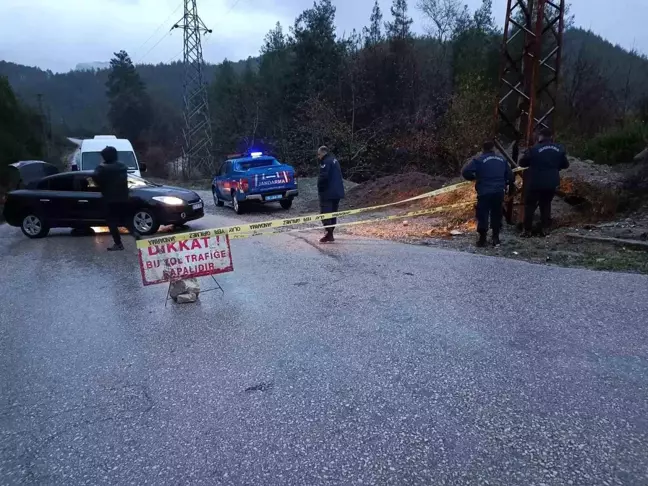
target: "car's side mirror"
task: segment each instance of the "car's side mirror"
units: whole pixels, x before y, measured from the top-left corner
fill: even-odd
[[[147,167],[145,163],[141,163],[139,164],[140,172],[143,173],[147,171]]]

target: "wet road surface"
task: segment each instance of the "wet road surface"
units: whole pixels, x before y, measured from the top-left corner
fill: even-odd
[[[226,293],[205,293],[198,304],[164,307],[165,286],[142,287],[133,240],[125,239],[128,252],[107,254],[108,236],[74,237],[62,230],[39,242],[26,239],[18,229],[0,226],[2,269],[2,307],[0,317],[0,484],[9,484],[521,484],[646,484],[648,480],[648,277],[529,265],[521,262],[342,236],[336,245],[319,247],[316,232],[232,241],[235,272],[218,278]],[[193,224],[193,228],[227,225],[237,220],[224,210]]]

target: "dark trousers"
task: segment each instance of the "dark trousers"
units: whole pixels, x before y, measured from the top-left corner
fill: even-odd
[[[135,236],[135,232],[129,217],[127,210],[127,204],[120,202],[105,202],[105,218],[111,235],[116,245],[122,245],[122,239],[119,231],[119,227],[126,227],[131,235]]]
[[[339,210],[340,199],[334,199],[332,200],[320,200],[320,214],[336,212]],[[337,218],[332,218],[330,219],[321,220],[324,226],[336,225],[337,221]],[[333,226],[326,229],[328,233],[332,234],[335,228]]]
[[[494,194],[487,194],[478,196],[476,210],[477,228],[478,232],[488,232],[489,220],[490,218],[490,227],[495,232],[499,232],[501,228],[502,224],[503,211],[504,193],[496,193]]]
[[[524,229],[528,231],[532,230],[534,216],[537,208],[540,207],[541,224],[540,229],[548,229],[551,224],[551,208],[553,199],[555,195],[555,189],[537,189],[535,190],[529,190],[526,192],[524,204]]]

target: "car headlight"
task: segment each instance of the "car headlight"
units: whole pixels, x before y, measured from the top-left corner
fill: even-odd
[[[167,205],[178,206],[183,205],[186,203],[181,199],[176,197],[170,196],[154,196],[152,199]]]

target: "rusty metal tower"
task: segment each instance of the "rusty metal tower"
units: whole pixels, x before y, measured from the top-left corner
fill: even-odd
[[[560,74],[565,12],[565,0],[508,0],[502,48],[502,62],[500,72],[500,87],[496,110],[496,143],[512,164],[517,165],[517,157],[520,146],[526,147],[533,143],[534,132],[543,127],[551,127],[553,120],[552,116],[556,108],[558,80]],[[505,146],[513,141],[513,155],[506,154]]]
[[[204,23],[198,15],[196,0],[184,0],[184,16],[172,27],[183,29],[184,33],[183,61],[184,65],[183,100],[184,136],[182,166],[183,177],[187,179],[195,174],[213,169],[211,123],[207,93],[204,77],[204,64],[201,40],[202,35],[213,32]]]

